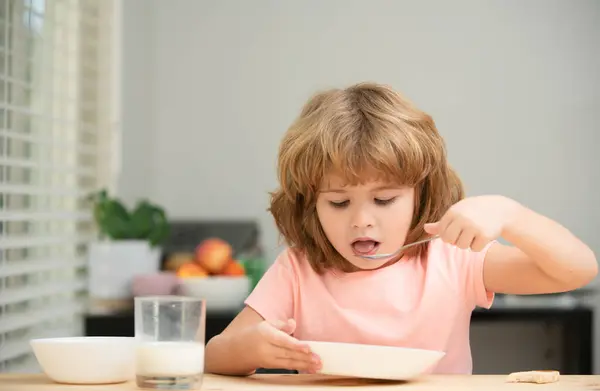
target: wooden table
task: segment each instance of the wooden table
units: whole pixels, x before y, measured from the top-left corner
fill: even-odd
[[[227,377],[208,374],[204,376],[201,390],[208,391],[254,391],[271,390],[275,391],[318,390],[327,390],[350,389],[358,391],[390,390],[413,391],[461,390],[466,391],[478,390],[485,391],[514,390],[522,391],[529,390],[547,390],[564,391],[593,390],[600,391],[600,376],[562,376],[558,383],[542,385],[534,384],[517,384],[505,382],[506,376],[490,375],[481,375],[465,376],[461,375],[441,376],[429,376],[410,382],[392,382],[313,375],[256,375],[248,377]],[[89,386],[66,385],[54,383],[43,375],[30,375],[0,374],[0,391],[89,391],[96,390],[116,391],[139,390],[134,382],[109,385]]]

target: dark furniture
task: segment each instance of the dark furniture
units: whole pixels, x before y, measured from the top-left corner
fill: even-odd
[[[581,306],[570,308],[554,308],[550,307],[532,308],[504,307],[500,306],[489,310],[477,310],[473,313],[472,322],[492,322],[525,321],[554,323],[562,325],[562,342],[563,346],[562,369],[561,373],[568,375],[591,375],[593,371],[593,352],[592,347],[594,328],[593,322],[594,314],[592,308],[585,306]]]

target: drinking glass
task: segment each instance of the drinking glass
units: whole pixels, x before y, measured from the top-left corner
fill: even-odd
[[[135,306],[136,371],[136,383],[139,388],[169,390],[189,390],[200,389],[204,370],[205,329],[206,305],[203,299],[179,296],[143,296],[134,298]]]

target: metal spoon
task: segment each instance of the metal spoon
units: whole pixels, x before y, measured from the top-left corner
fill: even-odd
[[[414,242],[403,246],[393,253],[385,254],[362,255],[357,255],[360,257],[365,259],[376,260],[384,259],[393,257],[401,253],[405,249],[413,246],[431,241],[435,239],[439,238],[439,234],[431,237]]]

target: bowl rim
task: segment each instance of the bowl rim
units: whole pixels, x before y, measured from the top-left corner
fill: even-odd
[[[350,347],[361,347],[379,350],[384,350],[389,351],[396,350],[400,349],[406,351],[420,352],[439,355],[441,358],[447,354],[444,351],[427,349],[406,347],[399,346],[383,345],[362,344],[358,343],[337,342],[329,341],[304,340],[303,342],[310,345],[311,344],[330,346],[341,346],[339,345]]]
[[[120,336],[66,336],[64,337],[50,337],[34,338],[29,340],[30,344],[49,343],[68,343],[107,342],[113,341],[116,342],[134,342],[136,337]]]

